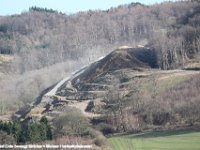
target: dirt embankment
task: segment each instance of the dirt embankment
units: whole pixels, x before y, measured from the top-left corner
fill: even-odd
[[[118,48],[118,49],[112,52],[102,59],[92,64],[85,69],[85,71],[75,78],[74,78],[72,82],[75,86],[80,84],[84,82],[84,83],[88,83],[91,82],[97,78],[106,74],[113,71],[122,69],[126,69],[126,68],[130,69],[143,71],[153,67],[156,67],[156,60],[155,55],[153,50],[146,48],[133,48],[127,47],[129,48],[125,48],[121,47],[123,48]]]

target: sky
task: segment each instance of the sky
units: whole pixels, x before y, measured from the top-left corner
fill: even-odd
[[[147,4],[159,3],[164,1],[166,0],[0,0],[0,15],[3,16],[7,15],[20,14],[21,12],[28,11],[28,9],[32,6],[36,6],[44,8],[49,8],[68,14],[75,13],[80,11],[93,10],[99,9],[104,10],[108,9],[111,7],[115,7],[122,4],[128,4],[132,2],[137,2],[139,1],[140,3]]]

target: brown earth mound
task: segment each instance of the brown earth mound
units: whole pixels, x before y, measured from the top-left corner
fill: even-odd
[[[75,86],[79,84],[87,82],[91,82],[97,78],[110,72],[113,71],[121,69],[125,69],[127,68],[140,71],[145,70],[151,67],[152,62],[149,61],[151,61],[155,58],[149,58],[153,56],[152,51],[153,50],[142,48],[131,48],[127,47],[129,48],[119,48],[116,50],[112,52],[102,59],[92,64],[81,74],[72,80],[73,85]]]

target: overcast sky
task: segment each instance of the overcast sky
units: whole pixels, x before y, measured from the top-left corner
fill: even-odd
[[[32,6],[36,6],[46,8],[51,8],[68,14],[73,13],[80,11],[85,11],[90,9],[93,10],[98,9],[105,10],[110,8],[111,7],[115,7],[122,4],[128,4],[132,2],[138,2],[135,0],[0,0],[0,15],[7,15],[18,14],[24,11],[26,11]],[[138,0],[140,3],[147,4],[159,3],[167,0]]]

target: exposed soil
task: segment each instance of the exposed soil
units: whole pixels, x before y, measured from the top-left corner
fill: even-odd
[[[146,48],[121,48],[112,52],[108,55],[102,59],[92,64],[81,74],[72,80],[73,85],[76,87],[77,87],[84,82],[85,83],[89,83],[93,81],[99,77],[104,75],[108,73],[113,71],[123,69],[127,69],[125,68],[136,70],[143,71],[153,67],[156,67],[156,57],[153,50]]]

